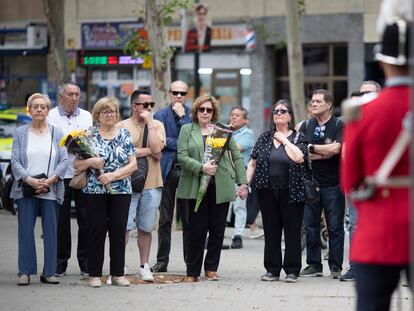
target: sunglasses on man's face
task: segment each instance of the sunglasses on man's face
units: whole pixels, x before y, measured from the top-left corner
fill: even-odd
[[[144,102],[142,103],[133,103],[136,105],[142,105],[144,109],[146,109],[150,106],[152,109],[155,105],[155,103],[153,102]]]
[[[172,95],[176,96],[181,95],[182,97],[186,96],[188,92],[187,91],[183,92],[179,91],[171,91]]]
[[[286,109],[274,109],[273,112],[274,115],[280,114],[279,113],[283,115],[287,113],[289,111]]]
[[[210,114],[211,113],[213,112],[213,108],[203,107],[199,107],[198,110],[198,112],[202,113],[206,112]]]

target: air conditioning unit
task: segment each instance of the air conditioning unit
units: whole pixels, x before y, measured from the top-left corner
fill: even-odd
[[[27,26],[27,44],[28,48],[43,48],[47,47],[48,43],[48,35],[47,26],[45,25],[31,25]]]

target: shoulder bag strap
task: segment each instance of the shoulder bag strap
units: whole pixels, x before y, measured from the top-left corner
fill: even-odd
[[[50,151],[48,165],[47,172],[46,176],[47,174],[47,178],[48,176],[50,166],[51,158],[53,143],[54,130],[54,126],[52,126],[51,139]]]
[[[142,148],[146,148],[148,135],[148,125],[146,124],[145,123],[143,138],[142,144]]]

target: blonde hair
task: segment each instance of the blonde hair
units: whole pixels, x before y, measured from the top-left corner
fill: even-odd
[[[119,102],[117,98],[111,96],[107,96],[99,99],[95,104],[92,110],[92,114],[93,120],[94,122],[99,123],[99,119],[98,117],[101,112],[105,109],[110,108],[112,108],[117,112],[116,121],[119,121]]]
[[[218,100],[214,97],[210,95],[204,95],[197,98],[196,98],[192,106],[191,111],[192,116],[191,117],[193,122],[197,122],[198,124],[198,119],[197,115],[199,107],[206,102],[212,102],[213,114],[211,122],[215,122],[219,119],[220,113],[220,104]]]
[[[30,110],[33,104],[33,101],[36,99],[43,99],[47,105],[48,110],[50,110],[52,107],[51,101],[48,95],[39,93],[34,93],[28,98],[27,103],[27,109]]]

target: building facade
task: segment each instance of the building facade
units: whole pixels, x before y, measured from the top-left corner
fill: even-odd
[[[250,124],[256,135],[264,130],[269,124],[271,104],[277,99],[289,97],[289,78],[287,62],[285,12],[284,1],[264,0],[239,0],[229,1],[207,0],[202,2],[208,6],[208,21],[212,31],[211,50],[200,54],[201,93],[210,93],[220,98],[223,105],[221,121],[225,122],[229,111],[234,105],[243,105],[250,113]],[[120,97],[124,116],[128,115],[128,96],[135,87],[151,85],[151,78],[148,64],[143,60],[129,58],[123,51],[119,34],[128,29],[141,29],[142,25],[140,18],[144,15],[144,0],[120,0],[115,3],[109,0],[65,0],[65,42],[74,75],[82,87],[84,104],[90,108],[97,99],[105,94]],[[300,35],[303,45],[303,57],[305,77],[305,95],[308,99],[313,89],[326,88],[334,93],[337,105],[366,79],[380,80],[381,76],[372,56],[372,49],[378,38],[375,26],[381,0],[330,0],[306,0],[306,14],[301,16]],[[177,13],[174,23],[168,29],[169,43],[176,48],[172,63],[173,79],[182,79],[190,84],[190,95],[193,95],[194,67],[194,53],[185,53],[182,48],[183,40],[182,17]],[[254,30],[254,46],[249,42],[246,48],[248,30]]]

